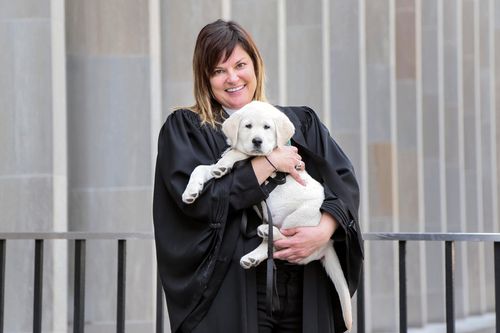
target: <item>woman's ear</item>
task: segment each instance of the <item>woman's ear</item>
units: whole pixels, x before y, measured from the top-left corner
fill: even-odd
[[[278,146],[282,146],[286,145],[293,135],[295,131],[294,125],[284,113],[278,111],[278,114],[274,120],[276,129],[277,143]]]
[[[227,139],[227,143],[233,148],[236,144],[238,135],[238,131],[241,118],[240,112],[236,112],[233,114],[227,119],[223,122],[222,127],[222,131],[225,135]]]

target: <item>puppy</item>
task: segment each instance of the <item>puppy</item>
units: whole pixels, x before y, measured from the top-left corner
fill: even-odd
[[[254,156],[268,155],[278,146],[286,145],[295,132],[295,128],[286,115],[268,103],[253,101],[229,117],[222,125],[222,130],[230,147],[216,164],[207,166],[203,165],[196,167],[192,173],[185,191],[181,197],[184,202],[190,204],[196,200],[203,188],[205,182],[212,178],[219,178],[228,173],[236,162]],[[305,171],[298,171],[306,186],[300,185],[291,176],[287,176],[285,184],[277,186],[270,194],[266,201],[270,209],[273,222],[273,240],[287,238],[278,230],[290,228],[308,226],[317,226],[320,222],[321,215],[320,208],[324,200],[324,190],[321,184],[314,179]],[[333,247],[333,242],[331,239],[327,244],[303,260],[298,264],[306,264],[314,260],[320,260],[333,283],[339,295],[344,321],[348,330],[352,329],[352,313],[350,293],[337,255]],[[241,266],[246,269],[256,266],[266,259],[268,254],[267,250],[268,226],[263,224],[257,228],[257,234],[264,240],[256,249],[242,257],[240,261]]]

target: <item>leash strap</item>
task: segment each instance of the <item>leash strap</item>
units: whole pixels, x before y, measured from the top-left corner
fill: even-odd
[[[271,215],[270,210],[266,202],[264,201],[261,203],[264,221],[268,223],[268,254],[266,274],[266,308],[268,316],[272,316],[273,304],[273,298],[274,276],[274,270],[275,268],[273,256],[273,224]]]
[[[275,270],[276,268],[273,257],[273,224],[271,212],[265,200],[261,202],[260,207],[256,205],[254,206],[260,213],[263,222],[268,224],[268,250],[267,248],[268,256],[266,270],[266,310],[268,315],[272,317],[273,305],[273,289],[275,286]],[[272,178],[270,176],[267,180],[266,189],[270,192],[276,188],[277,186],[285,183],[287,174],[282,172],[277,172],[276,176]],[[247,216],[244,212],[240,226],[242,235],[252,236],[247,234]],[[276,308],[279,308],[279,298],[276,301]]]

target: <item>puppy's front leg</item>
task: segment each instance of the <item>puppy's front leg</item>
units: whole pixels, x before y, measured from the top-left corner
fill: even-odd
[[[230,172],[233,167],[235,163],[241,160],[247,159],[249,156],[234,149],[230,149],[223,154],[221,158],[216,164],[212,165],[211,174],[214,178],[219,178],[225,175]]]
[[[196,167],[193,171],[191,175],[187,186],[185,190],[182,195],[182,201],[188,204],[193,203],[197,198],[203,189],[205,183],[209,180],[213,178],[210,172],[212,168],[212,165],[206,166],[208,165],[201,165]]]

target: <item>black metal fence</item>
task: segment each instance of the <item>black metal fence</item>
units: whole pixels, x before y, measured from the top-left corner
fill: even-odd
[[[445,243],[445,252],[444,254],[445,262],[446,329],[447,333],[455,333],[454,298],[455,242],[482,242],[491,243],[494,248],[494,259],[495,284],[496,332],[500,333],[500,234],[470,233],[364,233],[363,238],[367,241],[397,241],[399,245],[399,324],[400,332],[406,333],[408,329],[407,318],[406,259],[406,246],[408,241],[436,241]],[[357,295],[358,305],[358,333],[365,333],[365,322],[364,280],[364,276]]]
[[[35,244],[34,263],[34,286],[33,309],[33,333],[42,333],[42,308],[43,292],[42,283],[43,279],[44,243],[48,240],[63,240],[74,241],[75,246],[74,257],[74,286],[73,332],[78,333],[84,332],[85,314],[85,286],[86,244],[87,240],[108,240],[117,242],[117,269],[116,332],[125,332],[125,311],[126,301],[125,297],[126,285],[126,261],[127,240],[153,240],[153,235],[149,233],[99,233],[67,232],[63,233],[53,232],[46,232],[42,233],[0,233],[0,333],[4,332],[4,312],[6,245],[7,240],[34,240]],[[157,283],[157,296],[156,332],[163,332],[163,296],[161,286],[158,278]]]
[[[10,240],[35,240],[34,267],[33,327],[33,332],[38,333],[42,331],[42,310],[43,290],[42,286],[44,253],[44,243],[48,240],[63,240],[74,241],[75,246],[74,257],[74,295],[73,332],[84,332],[85,312],[85,268],[86,240],[106,240],[117,241],[117,273],[116,328],[117,332],[125,332],[125,311],[126,301],[125,297],[126,285],[127,241],[140,239],[147,240],[153,240],[153,235],[149,233],[118,233],[48,232],[46,233],[0,233],[0,333],[4,331],[4,313],[6,242]],[[367,241],[397,241],[399,245],[399,282],[400,332],[407,332],[406,263],[406,244],[410,241],[436,241],[445,243],[445,256],[446,320],[447,333],[455,333],[454,302],[454,259],[456,242],[487,242],[493,244],[494,248],[495,292],[496,316],[496,332],[500,333],[500,267],[500,234],[446,233],[365,233],[363,238]],[[157,278],[156,305],[156,333],[163,332],[164,324],[163,294],[159,280]],[[359,333],[365,333],[365,325],[364,278],[357,293],[358,306],[357,311],[358,320],[357,329]]]

